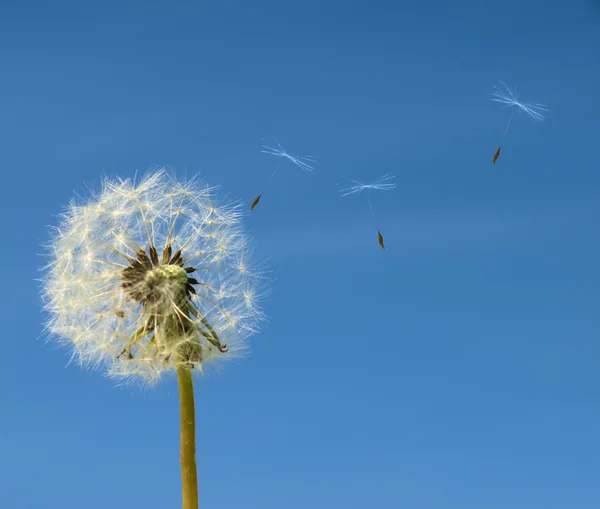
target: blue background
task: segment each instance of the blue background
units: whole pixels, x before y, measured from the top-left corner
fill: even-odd
[[[287,165],[277,175],[246,224],[275,278],[264,331],[253,339],[251,357],[197,380],[198,462],[201,508],[229,508],[596,509],[600,506],[600,473],[599,218],[600,5],[594,1],[509,0],[498,2],[475,0],[404,2],[280,1],[120,2],[4,2],[0,8],[0,143],[2,163],[2,367],[0,371],[0,506],[19,508],[171,508],[180,506],[178,393],[173,379],[148,392],[119,388],[99,374],[66,365],[69,352],[44,344],[37,278],[48,227],[77,190],[97,188],[101,174],[129,176],[159,164],[200,175],[248,205],[264,186],[277,161],[259,151],[272,133],[292,154],[309,154],[319,160],[312,174]],[[516,87],[522,100],[548,104],[548,118],[537,125],[521,115],[514,119],[496,167],[490,164],[510,112],[488,99],[498,79]],[[364,196],[341,200],[336,184],[346,177],[371,180],[389,171],[397,176],[397,190],[372,196],[387,250],[380,250]]]

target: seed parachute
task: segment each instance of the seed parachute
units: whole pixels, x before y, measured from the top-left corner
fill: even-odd
[[[516,90],[511,90],[504,82],[500,81],[502,88],[494,86],[495,92],[492,93],[492,100],[500,103],[507,107],[516,107],[512,112],[506,125],[501,141],[500,145],[494,155],[491,163],[495,165],[498,158],[513,117],[519,110],[534,121],[542,121],[546,117],[540,112],[548,112],[546,105],[536,104],[529,104],[518,101]]]
[[[314,169],[312,165],[318,161],[309,156],[294,156],[290,154],[275,140],[278,148],[274,148],[263,145],[261,152],[286,160],[287,160],[304,171],[309,172]],[[276,167],[267,181],[265,188],[253,201],[250,207],[251,212],[259,203],[262,196],[283,162],[282,160]]]
[[[377,221],[368,191],[390,191],[394,189],[396,185],[393,181],[395,177],[391,174],[387,174],[368,184],[351,179],[349,179],[353,184],[340,190],[342,194],[342,198],[347,196],[359,194],[363,191],[366,191],[367,200],[372,218],[377,229],[378,237],[378,242],[381,248],[385,250],[385,245],[383,237],[377,224]]]

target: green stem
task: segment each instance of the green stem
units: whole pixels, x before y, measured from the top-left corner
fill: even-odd
[[[198,509],[198,485],[197,478],[195,442],[195,417],[193,383],[191,370],[180,366],[177,370],[180,400],[180,432],[181,436],[180,447],[180,458],[182,478],[182,491],[183,509]]]

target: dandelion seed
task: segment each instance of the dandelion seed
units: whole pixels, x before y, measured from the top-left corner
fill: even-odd
[[[261,152],[281,158],[286,159],[299,168],[304,171],[311,172],[314,168],[310,165],[318,162],[310,156],[294,156],[285,151],[276,139],[277,148],[270,147],[263,145]],[[278,164],[268,180],[264,190],[252,203],[250,208],[251,212],[259,202],[262,195],[263,195],[274,176],[280,168],[280,164]]]
[[[387,174],[380,177],[373,182],[368,184],[352,179],[348,179],[353,184],[340,190],[341,196],[342,198],[350,195],[355,195],[365,191],[390,191],[394,189],[396,185],[394,181],[395,177],[391,174]],[[380,246],[385,249],[383,237],[377,225],[377,221],[369,195],[367,193],[367,200],[372,218],[378,231],[378,241]]]
[[[217,202],[213,188],[200,185],[197,181],[179,182],[162,170],[157,170],[137,183],[127,180],[104,180],[102,190],[86,203],[70,205],[49,245],[51,261],[46,268],[42,288],[43,303],[50,316],[47,327],[52,336],[70,348],[81,364],[103,366],[108,375],[126,382],[156,383],[166,373],[177,373],[180,391],[182,441],[181,456],[185,509],[197,508],[197,486],[194,447],[195,439],[192,368],[201,372],[206,364],[236,357],[246,352],[246,339],[254,333],[263,317],[260,307],[260,274],[246,269],[249,256],[249,240],[241,231],[241,214],[238,207]],[[219,288],[220,299],[216,304],[213,288]]]
[[[504,89],[494,86],[496,91],[491,94],[492,98],[491,100],[502,104],[506,107],[517,107],[511,114],[504,131],[500,145],[493,157],[492,164],[495,164],[500,155],[500,150],[502,147],[513,117],[516,112],[521,111],[534,122],[543,120],[546,117],[541,113],[548,111],[546,105],[538,104],[531,104],[519,102],[516,90],[511,90],[504,82],[500,81],[500,83]]]

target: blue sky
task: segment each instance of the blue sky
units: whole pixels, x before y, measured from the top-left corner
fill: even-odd
[[[270,320],[253,340],[251,357],[197,381],[198,463],[201,507],[238,508],[588,509],[600,507],[600,382],[598,238],[600,183],[597,154],[600,111],[600,7],[592,0],[555,1],[357,2],[257,2],[23,2],[0,6],[0,141],[3,163],[3,282],[4,364],[0,374],[0,507],[172,508],[180,505],[178,394],[173,379],[146,393],[119,388],[99,374],[66,365],[69,353],[44,343],[37,282],[47,228],[76,191],[97,187],[101,174],[129,176],[159,164],[196,174],[247,204],[260,192],[275,163],[259,149],[271,133],[292,153],[313,155],[318,161],[312,174],[288,167],[278,173],[246,225],[276,278],[266,309]],[[536,124],[521,116],[514,119],[497,165],[490,165],[510,113],[488,99],[498,79],[516,87],[522,100],[548,104],[548,119]],[[397,190],[372,197],[388,250],[380,250],[364,197],[340,200],[336,185],[345,177],[369,180],[388,172],[396,174]]]

